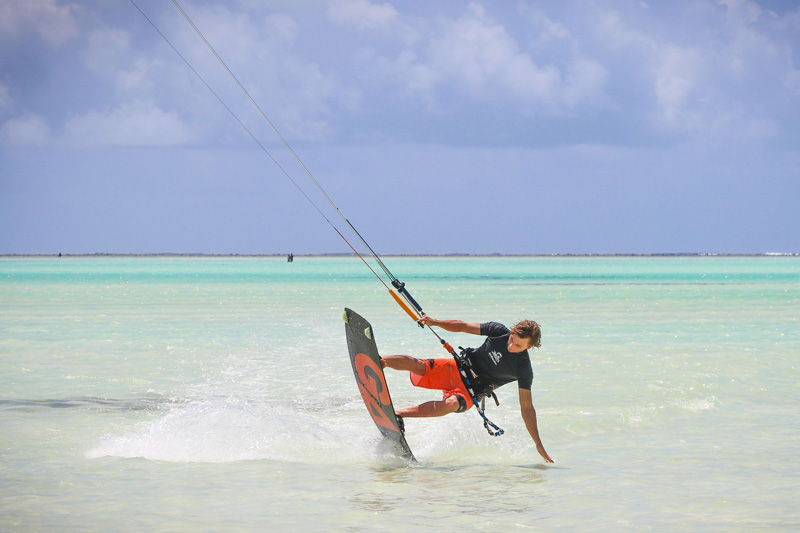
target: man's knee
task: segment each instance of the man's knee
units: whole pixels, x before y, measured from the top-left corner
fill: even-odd
[[[455,412],[459,413],[467,410],[467,402],[461,395],[457,394],[453,394],[446,399],[445,403],[448,409],[448,412]]]

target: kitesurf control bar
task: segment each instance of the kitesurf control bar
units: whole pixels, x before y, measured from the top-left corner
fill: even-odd
[[[394,277],[392,284],[405,299],[409,303],[415,308],[419,316],[417,317],[412,313],[410,311],[397,297],[396,300],[417,323],[419,327],[424,328],[424,326],[420,321],[421,316],[425,314],[419,304],[407,290],[404,283]]]

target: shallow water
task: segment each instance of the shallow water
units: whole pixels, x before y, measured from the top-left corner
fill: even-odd
[[[533,395],[544,445],[557,463],[545,466],[524,430],[513,383],[499,390],[501,407],[489,406],[486,414],[507,432],[500,438],[489,438],[475,412],[431,420],[407,420],[407,439],[420,463],[408,465],[385,449],[361,402],[347,358],[341,312],[346,305],[371,320],[380,352],[447,357],[432,334],[414,325],[359,260],[346,257],[286,258],[160,257],[0,258],[0,528],[4,530],[78,530],[157,531],[290,529],[368,531],[457,530],[680,528],[696,530],[800,528],[799,434],[800,257],[387,257],[386,262],[432,316],[473,321],[535,319],[543,326],[543,348],[533,352]],[[413,388],[402,373],[389,371],[387,378],[396,407],[433,399],[436,393]],[[475,344],[475,336],[446,334],[453,346]]]

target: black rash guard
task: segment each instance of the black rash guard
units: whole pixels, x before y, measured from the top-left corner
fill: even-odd
[[[513,381],[518,381],[519,388],[530,390],[532,385],[533,375],[529,354],[527,350],[517,353],[508,352],[508,339],[511,331],[502,324],[495,322],[480,323],[480,334],[487,337],[485,341],[480,347],[468,349],[468,358],[479,378],[481,389],[496,388]]]

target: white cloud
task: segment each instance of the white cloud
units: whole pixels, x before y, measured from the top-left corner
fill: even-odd
[[[572,50],[560,61],[539,61],[529,52],[523,50],[518,40],[506,27],[492,20],[481,5],[472,3],[461,17],[442,21],[442,25],[433,32],[422,54],[404,52],[393,62],[384,62],[399,69],[398,80],[405,81],[410,92],[424,94],[431,100],[433,91],[445,88],[472,99],[517,106],[520,112],[558,114],[587,104],[606,100],[603,92],[608,76],[605,68],[601,63]],[[570,40],[569,32],[561,25],[544,19],[540,13],[537,24],[546,28],[547,35],[538,44],[559,39]],[[533,47],[538,46],[535,37]],[[570,49],[568,41],[564,47]]]
[[[284,15],[272,15],[258,21],[251,12],[232,11],[223,5],[217,5],[206,8],[196,8],[192,14],[193,21],[227,64],[232,67],[240,65],[252,68],[251,62],[256,58],[268,57],[277,59],[279,51],[284,51],[286,46],[291,44],[296,36],[296,28],[292,19]],[[190,51],[189,58],[194,63],[199,59],[211,64],[215,61],[205,46],[200,43],[195,33],[189,26],[184,24],[180,27],[183,34],[183,44],[178,48]]]
[[[760,6],[756,3],[750,0],[718,0],[719,4],[726,7],[730,17],[740,20],[745,23],[754,23],[759,19],[763,12]]]
[[[15,146],[40,146],[48,143],[50,139],[50,131],[46,122],[42,117],[34,115],[27,116],[8,120],[0,128],[0,144]]]
[[[117,71],[120,58],[125,56],[129,49],[130,37],[127,31],[114,28],[103,28],[90,33],[88,37],[87,49],[84,57],[84,61],[87,67],[91,70],[102,74],[113,73]]]
[[[10,108],[12,104],[12,101],[8,87],[0,81],[0,111]]]
[[[116,74],[116,85],[122,94],[146,94],[151,92],[155,87],[155,81],[153,75],[153,67],[160,66],[160,62],[152,60],[148,58],[139,58],[134,61],[132,66],[127,69],[120,69]]]
[[[611,70],[617,79],[639,81],[652,90],[652,101],[639,111],[651,117],[653,128],[680,134],[712,135],[722,138],[763,139],[778,135],[781,112],[776,110],[792,101],[797,104],[797,97],[790,98],[791,91],[778,86],[790,87],[796,78],[792,48],[787,41],[790,31],[780,29],[790,15],[782,18],[749,0],[720,0],[716,2],[696,2],[689,6],[678,4],[678,11],[659,9],[653,13],[600,6],[594,14],[598,22],[595,27],[597,43],[611,54],[612,60],[627,59]]]
[[[587,103],[595,103],[605,105],[608,100],[605,89],[610,74],[600,62],[588,58],[576,57],[568,68],[563,89],[561,93],[561,99],[567,108],[572,109]]]
[[[291,17],[284,14],[272,14],[265,17],[264,25],[267,35],[273,35],[283,42],[293,42],[296,38],[298,30],[298,23]]]
[[[149,102],[136,101],[129,104],[122,104],[117,108],[106,113],[93,110],[83,115],[72,117],[65,126],[64,140],[69,144],[83,146],[168,146],[185,144],[193,141],[196,134],[173,112],[166,112]]]
[[[600,8],[590,13],[593,20],[593,27],[597,33],[596,43],[612,50],[637,50],[644,53],[652,52],[656,45],[653,37],[649,35],[644,31],[629,26],[621,13],[616,10]]]
[[[451,117],[477,111],[507,117],[524,129],[529,116],[572,117],[561,130],[563,142],[582,135],[628,139],[640,135],[726,135],[733,130],[762,138],[793,127],[780,109],[798,109],[800,10],[775,14],[749,0],[680,0],[647,8],[634,1],[539,3],[519,3],[506,10],[488,2],[435,4],[360,0],[330,0],[322,4],[306,2],[203,2],[186,8],[193,19],[281,132],[295,140],[321,140],[350,135],[409,136],[408,128],[432,118],[419,109],[428,108],[446,129]],[[65,0],[0,1],[0,32],[12,32],[18,50],[49,25],[63,30],[48,34],[57,42],[75,36],[80,22],[82,54],[70,46],[35,57],[37,69],[8,62],[0,76],[0,110],[4,119],[27,111],[44,116],[49,124],[61,124],[73,113],[66,131],[74,143],[79,129],[89,143],[172,143],[158,132],[138,135],[133,131],[148,131],[144,121],[159,121],[178,143],[210,132],[189,131],[184,122],[213,123],[226,113],[146,24],[110,26],[121,6]],[[258,119],[205,47],[171,5],[160,5],[148,13],[204,78],[244,120]],[[613,126],[600,126],[600,111],[625,115]],[[443,139],[452,134],[436,125],[429,128],[430,138]],[[137,126],[129,135],[110,127],[114,122]],[[89,106],[106,110],[82,114]],[[106,133],[92,134],[90,123]],[[218,137],[230,140],[229,129]]]
[[[532,24],[532,35],[529,36],[531,48],[537,48],[554,43],[569,43],[573,38],[572,33],[567,26],[561,23],[554,21],[543,12],[539,10],[531,12],[529,17]]]
[[[444,76],[465,85],[469,91],[485,97],[498,88],[518,97],[549,101],[553,100],[560,81],[559,71],[551,66],[539,67],[532,60],[530,56],[520,51],[516,42],[502,26],[488,19],[483,8],[477,4],[470,4],[466,14],[460,18],[446,24],[442,35],[431,43],[434,68]]]
[[[146,54],[132,49],[130,32],[117,28],[103,28],[90,33],[87,40],[87,46],[83,56],[84,66],[106,82],[114,82],[118,93],[123,99],[130,95],[144,97],[152,95],[156,80],[164,82],[163,73],[158,73],[156,69],[161,65],[161,60],[150,54]]]
[[[389,84],[404,95],[413,98],[418,98],[429,105],[435,103],[436,86],[441,76],[432,66],[421,61],[414,49],[404,49],[395,58],[381,57],[375,58],[377,69]]]
[[[661,63],[655,70],[654,77],[655,92],[662,116],[667,123],[674,124],[686,118],[686,112],[689,105],[690,94],[695,86],[699,64],[699,55],[696,51],[668,45],[662,53],[663,57]]]
[[[78,36],[78,29],[72,13],[81,8],[77,5],[68,3],[60,6],[56,0],[0,0],[0,34],[14,36],[31,28],[35,29],[41,38],[50,43],[58,45]]]
[[[294,139],[315,140],[330,138],[332,130],[329,120],[336,109],[354,109],[361,95],[356,86],[341,81],[350,75],[337,76],[336,67],[305,57],[301,46],[297,44],[299,28],[297,21],[289,14],[272,12],[262,15],[258,11],[234,12],[220,5],[208,8],[197,8],[189,15],[230,69],[283,135]],[[245,120],[254,116],[249,104],[240,108],[241,95],[205,46],[201,44],[192,30],[185,25],[179,28],[181,37],[176,45],[209,85],[222,93],[224,100]],[[136,71],[132,70],[127,73],[135,82]]]
[[[328,5],[328,15],[332,21],[342,24],[346,23],[357,27],[361,29],[378,29],[385,28],[397,23],[399,19],[399,15],[397,11],[391,4],[387,3],[378,5],[372,3],[368,0],[333,0]]]

